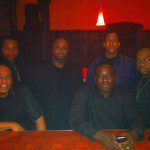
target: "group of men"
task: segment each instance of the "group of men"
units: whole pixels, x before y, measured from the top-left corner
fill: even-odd
[[[143,136],[143,128],[150,128],[150,48],[143,48],[138,51],[136,61],[124,55],[119,52],[120,43],[118,34],[114,32],[111,32],[106,35],[103,45],[105,48],[105,53],[99,58],[93,61],[89,66],[87,76],[86,85],[83,86],[81,71],[81,69],[67,63],[68,54],[70,50],[68,41],[64,39],[57,39],[54,43],[51,52],[52,57],[51,62],[47,62],[34,66],[25,70],[23,75],[18,66],[22,66],[20,63],[17,67],[17,59],[19,51],[19,46],[16,39],[6,37],[3,41],[1,51],[3,58],[0,65],[0,128],[10,128],[15,131],[20,130],[29,130],[34,129],[43,130],[47,129],[60,130],[73,129],[93,139],[98,140],[106,146],[113,149],[129,149],[132,147],[135,140]],[[109,133],[104,129],[130,129],[127,133],[121,135],[127,137],[127,141],[122,143],[117,143],[115,134]]]

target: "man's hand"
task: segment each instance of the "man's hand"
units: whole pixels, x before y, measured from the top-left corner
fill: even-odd
[[[25,130],[22,126],[15,122],[12,122],[11,125],[12,130],[15,131],[25,131]]]
[[[22,126],[15,122],[0,122],[0,128],[11,129],[14,131],[24,131],[25,130]]]
[[[120,143],[119,146],[121,149],[122,150],[129,150],[133,148],[134,142],[136,140],[137,134],[134,132],[129,132],[127,133],[122,133],[121,136],[123,136],[127,137],[127,141],[123,142]]]
[[[108,148],[113,149],[117,149],[115,150],[120,149],[119,143],[116,141],[116,137],[113,133],[109,133],[102,130],[101,130],[97,132],[94,136],[95,139],[99,140],[102,144]]]

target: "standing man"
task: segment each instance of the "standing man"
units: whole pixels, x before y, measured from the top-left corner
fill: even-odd
[[[13,77],[13,82],[14,84],[18,83],[22,80],[21,77],[22,79],[23,65],[19,61],[18,57],[19,53],[19,45],[17,39],[12,36],[6,36],[8,37],[4,37],[2,41],[1,53],[2,57],[0,61],[2,63],[7,65],[11,69]]]
[[[110,63],[114,66],[116,74],[116,83],[117,85],[121,85],[127,87],[129,87],[130,83],[133,78],[134,77],[138,75],[137,70],[136,72],[135,62],[130,58],[126,56],[119,53],[118,50],[121,44],[119,40],[118,34],[114,32],[110,32],[106,35],[105,40],[103,43],[104,48],[105,46],[105,54],[104,54],[99,58],[91,62],[91,63],[89,66],[87,76],[87,82],[88,84],[92,84],[94,81],[94,70],[95,66],[99,63]]]
[[[139,106],[142,117],[146,128],[150,128],[150,48],[141,48],[137,53],[137,68],[139,71],[141,75],[141,77],[140,78],[135,80],[133,85],[132,90],[135,90],[135,94],[137,102]]]
[[[115,86],[115,70],[111,64],[100,64],[95,67],[94,76],[95,84],[89,85],[85,88],[81,89],[75,96],[73,102],[73,107],[71,113],[71,119],[70,123],[72,128],[85,135],[91,138],[95,139],[99,141],[107,147],[111,149],[128,149],[132,148],[134,142],[138,137],[143,135],[142,126],[142,121],[138,113],[134,99],[128,94],[119,86]],[[116,141],[117,137],[113,134],[106,131],[105,129],[129,129],[128,133],[124,133],[121,135],[127,137],[127,141],[120,144]]]
[[[31,68],[30,70],[26,72],[27,74],[27,85],[31,90],[36,97],[38,101],[44,112],[44,117],[45,115],[47,125],[47,129],[57,129],[59,130],[64,129],[68,129],[70,128],[69,123],[69,115],[71,107],[72,101],[73,96],[77,89],[81,86],[82,82],[81,70],[71,65],[67,64],[67,59],[69,52],[69,42],[64,39],[59,39],[54,42],[51,53],[52,55],[52,62],[47,62]]]
[[[31,125],[34,124],[36,125],[37,130],[44,130],[46,129],[45,125],[45,121],[41,110],[34,97],[29,90],[22,86],[19,86],[19,84],[15,85],[13,85],[11,70],[6,66],[4,65],[0,65],[0,129],[12,129],[13,131],[17,131],[30,130]]]

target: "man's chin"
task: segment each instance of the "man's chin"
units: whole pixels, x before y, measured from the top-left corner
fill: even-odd
[[[144,70],[140,70],[140,73],[143,75],[148,75],[148,72]]]
[[[54,57],[54,60],[60,63],[64,63],[66,60],[66,58],[62,57]]]

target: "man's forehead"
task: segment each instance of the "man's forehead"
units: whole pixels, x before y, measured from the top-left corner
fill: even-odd
[[[150,55],[150,49],[146,48],[144,49],[142,49],[138,51],[137,56],[137,57],[144,56],[149,57]]]
[[[11,70],[6,66],[1,65],[0,68],[0,74],[5,74],[3,73],[7,74],[11,74]]]
[[[55,41],[54,44],[55,45],[63,44],[68,45],[69,44],[68,41],[67,41],[64,39],[59,39]]]
[[[110,72],[114,72],[114,70],[112,66],[108,65],[101,65],[97,67],[96,66],[96,71],[95,69],[96,73],[102,73],[103,71]]]
[[[118,37],[117,33],[108,33],[106,37],[107,38],[118,38]]]

